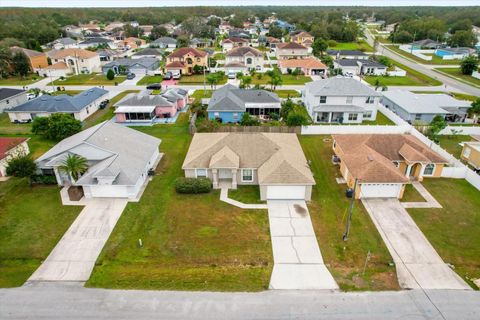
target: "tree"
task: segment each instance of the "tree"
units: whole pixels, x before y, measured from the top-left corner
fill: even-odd
[[[243,113],[240,123],[243,126],[256,126],[260,124],[260,122],[257,118],[253,117],[247,112]]]
[[[45,136],[48,139],[59,141],[64,139],[68,137],[81,131],[82,127],[81,122],[68,114],[59,113],[55,113],[48,117],[38,117],[34,119],[32,126],[32,133]]]
[[[59,166],[59,170],[60,170],[70,175],[71,177],[74,181],[78,180],[79,176],[85,172],[88,168],[87,160],[84,158],[78,155],[74,154],[69,154],[66,159],[63,160],[61,165]]]
[[[28,74],[31,70],[29,61],[27,56],[22,52],[17,52],[13,57],[12,61],[14,67],[15,73],[23,77],[27,76]]]
[[[447,124],[443,116],[439,115],[436,115],[432,120],[430,124],[430,134],[433,139],[441,130],[443,130],[447,125]]]
[[[217,28],[218,28],[221,22],[221,19],[217,17],[212,17],[208,20],[207,25]]]
[[[274,24],[272,25],[270,25],[268,33],[268,37],[269,36],[280,39],[283,35],[283,29],[278,26]]]
[[[334,66],[333,59],[332,57],[328,55],[325,55],[320,59],[322,63],[323,63],[328,67],[331,69],[333,69]]]
[[[472,102],[471,106],[468,110],[469,115],[473,116],[474,118],[480,115],[480,98],[477,98],[476,100]]]
[[[282,76],[279,70],[277,69],[273,69],[275,70],[270,70],[265,73],[271,78],[266,82],[271,85],[271,90],[273,91],[275,90],[277,86],[279,86],[283,83]]]
[[[12,68],[12,55],[10,50],[6,47],[0,47],[0,78],[7,77],[10,72],[11,72]]]
[[[473,47],[477,40],[477,39],[474,33],[470,30],[458,30],[450,37],[449,41],[448,41],[451,46],[466,47]]]
[[[300,126],[308,124],[308,120],[304,114],[299,112],[295,112],[295,111],[289,113],[286,120],[286,124],[289,126]]]
[[[115,78],[115,74],[113,70],[111,69],[110,68],[107,72],[106,77],[108,80],[113,80]]]
[[[29,177],[35,174],[37,167],[33,159],[28,155],[20,155],[15,157],[14,157],[7,162],[6,170],[7,176],[24,177]]]
[[[404,30],[393,33],[392,32],[391,38],[392,42],[399,43],[408,43],[412,42],[413,38],[412,34],[409,32]]]
[[[473,71],[477,70],[479,62],[478,58],[476,58],[476,57],[472,55],[465,58],[461,61],[460,68],[462,74],[468,75],[472,75]]]
[[[249,89],[252,82],[252,77],[250,76],[243,76],[241,79],[240,84],[240,88],[242,88]]]
[[[151,31],[150,38],[151,40],[155,40],[161,37],[164,37],[168,35],[168,31],[165,27],[161,26],[154,26]]]
[[[188,47],[189,43],[189,38],[187,36],[183,35],[177,38],[177,45],[179,48],[184,47]]]
[[[312,45],[312,51],[313,55],[322,57],[324,54],[324,53],[328,48],[328,44],[326,40],[322,38],[319,38],[315,39]]]
[[[287,100],[283,102],[281,108],[280,112],[280,116],[284,119],[288,119],[287,118],[290,112],[292,112],[294,109],[294,105],[292,100],[291,99],[287,99]]]
[[[300,69],[296,68],[292,70],[291,75],[295,77],[296,80],[297,78],[297,81],[299,77],[302,73],[302,71]]]
[[[35,117],[33,120],[31,130],[33,134],[40,135],[46,135],[47,131],[48,133],[49,123],[49,118],[47,117]]]
[[[452,25],[449,31],[452,35],[453,34],[457,31],[462,30],[467,31],[472,30],[472,21],[469,19],[461,19],[463,20],[459,20]]]

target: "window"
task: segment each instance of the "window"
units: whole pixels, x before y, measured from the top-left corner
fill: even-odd
[[[202,178],[203,176],[203,178],[207,177],[207,169],[203,169],[204,168],[200,169],[195,169],[197,179],[198,178]]]
[[[368,104],[373,104],[375,100],[375,98],[373,97],[367,97],[366,102]]]
[[[253,169],[242,169],[242,182],[253,182]]]
[[[233,119],[236,119],[234,120],[238,119],[238,113],[233,113]]]
[[[252,58],[247,58],[246,61],[247,64],[252,64],[253,61]]]
[[[214,117],[219,117],[220,116],[219,112],[214,112]]]
[[[351,121],[356,121],[358,118],[358,114],[354,113],[350,113],[348,116],[348,120]]]
[[[421,120],[422,114],[415,114],[415,120]]]
[[[433,164],[427,164],[425,167],[423,174],[426,175],[433,175],[434,169],[435,169],[435,165]]]
[[[9,104],[9,100],[7,98],[6,103],[7,104]]]
[[[368,111],[364,112],[364,118],[371,118],[372,116],[372,111]]]
[[[320,103],[326,103],[327,97],[325,96],[320,96]]]
[[[197,58],[197,62],[200,62],[200,58]]]
[[[467,147],[466,147],[463,152],[463,157],[468,158],[469,158],[471,153],[471,149]]]
[[[353,97],[351,96],[347,96],[346,101],[347,104],[352,104],[353,101]]]

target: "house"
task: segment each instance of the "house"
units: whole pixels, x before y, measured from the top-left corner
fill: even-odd
[[[96,52],[99,56],[101,63],[104,64],[108,62],[113,60],[114,58],[119,56],[119,52],[115,50],[109,49],[99,49],[101,50],[97,50]]]
[[[58,50],[72,48],[78,48],[77,41],[69,37],[63,37],[65,38],[60,38],[48,44],[48,45],[51,49]]]
[[[45,68],[39,69],[37,70],[38,74],[44,77],[67,77],[67,75],[71,74],[71,70],[65,62],[61,61],[52,64]]]
[[[110,32],[114,31],[116,29],[122,29],[125,25],[125,23],[119,21],[115,21],[110,23],[106,26],[104,28],[105,31]]]
[[[416,94],[406,90],[391,90],[383,92],[382,104],[406,121],[410,123],[416,122],[430,123],[436,115],[440,115],[450,122],[463,122],[467,116],[467,111],[471,106],[471,102],[456,99],[446,94]]]
[[[30,67],[33,72],[37,72],[38,69],[40,69],[44,68],[48,66],[48,61],[47,56],[45,53],[16,46],[9,48],[13,55],[20,52],[24,54],[28,59],[30,66]]]
[[[225,65],[224,67],[227,73],[228,72],[232,71],[237,72],[244,72],[249,70],[253,70],[261,72],[263,71],[264,61],[264,56],[263,52],[251,47],[237,47],[226,53]]]
[[[307,110],[315,123],[360,123],[365,120],[372,121],[376,119],[377,109],[382,95],[361,82],[351,78],[346,78],[340,76],[314,81],[306,84],[303,94],[303,100]]]
[[[163,50],[155,48],[146,48],[142,50],[134,53],[131,57],[132,59],[149,58],[156,58],[160,60],[162,60],[163,52]]]
[[[233,38],[228,38],[222,41],[221,46],[222,44],[222,51],[225,52],[231,51],[232,49],[237,47],[248,46],[249,44],[249,40],[243,38],[235,37],[231,37]]]
[[[70,48],[72,49],[53,50],[48,53],[53,65],[59,62],[63,62],[67,65],[69,69],[68,73],[72,73],[77,75],[83,73],[91,73],[100,72],[101,68],[100,58],[98,54],[94,52],[86,50],[74,48]]]
[[[28,100],[27,95],[27,91],[19,89],[7,88],[0,88],[0,113],[4,112],[4,111],[15,107],[26,102]]]
[[[39,173],[45,175],[54,175],[59,186],[76,186],[81,187],[85,198],[117,198],[138,199],[149,180],[149,171],[154,170],[160,159],[159,148],[161,140],[133,129],[109,121],[105,121],[93,127],[89,128],[63,140],[56,145],[36,160]],[[88,168],[76,181],[67,173],[60,168],[68,155],[75,155],[85,158],[88,164]]]
[[[70,96],[65,94],[56,96],[44,95],[28,101],[13,108],[7,111],[10,121],[16,123],[29,122],[37,117],[47,117],[55,113],[64,113],[69,114],[76,119],[82,121],[97,111],[101,101],[107,98],[108,91],[96,87],[84,91],[73,96]]]
[[[282,41],[279,39],[272,37],[268,36],[267,38],[266,36],[266,46],[272,49],[275,49],[277,45],[281,43]]]
[[[276,56],[278,60],[289,59],[302,59],[307,57],[310,55],[309,52],[308,48],[300,44],[294,42],[290,42],[288,43],[280,43],[276,45]]]
[[[429,39],[425,39],[421,40],[415,41],[411,43],[410,44],[412,50],[431,49],[436,49],[440,48],[444,46],[442,43]]]
[[[319,75],[325,77],[327,74],[328,67],[319,60],[313,57],[309,57],[311,58],[282,60],[278,61],[278,65],[282,73],[286,74],[296,69],[301,71],[305,75]]]
[[[4,137],[0,137],[0,178],[7,176],[6,169],[10,160],[19,156],[28,155],[30,151],[27,142],[28,138]]]
[[[231,29],[228,34],[228,38],[243,38],[249,40],[250,38],[250,34],[242,29]]]
[[[174,51],[177,46],[177,40],[173,38],[169,37],[163,37],[159,38],[150,43],[150,47],[158,48],[167,50],[168,51]]]
[[[463,148],[461,154],[461,159],[465,161],[478,172],[480,169],[480,141],[473,141],[469,142],[464,142],[463,144]]]
[[[115,121],[119,123],[145,123],[150,124],[157,118],[173,118],[180,110],[184,109],[188,102],[188,91],[180,88],[172,88],[159,95],[152,95],[148,93],[133,93],[129,94],[124,98],[115,104]]]
[[[152,25],[140,25],[139,27],[143,32],[143,36],[149,37],[151,34],[151,32],[154,26]]]
[[[440,177],[444,166],[447,162],[446,160],[414,136],[406,134],[342,134],[333,136],[333,150],[340,165],[340,172],[346,181],[349,188],[355,189],[355,198],[402,198],[406,184],[413,180],[422,181],[424,177]]]
[[[203,48],[212,47],[213,45],[213,40],[208,38],[194,38],[190,40],[189,45],[190,47],[195,48]]]
[[[440,57],[444,60],[449,60],[458,59],[460,60],[465,58],[476,53],[476,50],[471,48],[465,47],[458,47],[456,48],[440,48],[435,50],[434,54],[439,57]]]
[[[214,92],[209,102],[207,110],[209,119],[227,123],[231,123],[240,122],[244,112],[248,112],[252,116],[267,117],[273,113],[279,114],[281,107],[280,100],[276,94],[265,90],[254,90],[240,89],[230,84],[228,84]]]
[[[78,48],[83,49],[85,49],[97,47],[107,47],[111,49],[116,49],[117,47],[113,40],[105,38],[99,37],[92,37],[94,38],[89,38],[83,41],[78,44]]]
[[[289,133],[195,133],[182,167],[186,177],[195,178],[209,178],[212,182],[214,188],[226,188],[236,189],[238,185],[260,185],[260,200],[296,199],[309,201],[311,197],[311,191],[315,181],[296,135]]]
[[[295,28],[295,26],[285,21],[278,19],[272,23],[276,24],[279,27],[287,31],[288,32],[292,32]]]
[[[208,53],[194,48],[180,48],[167,56],[166,61],[166,65],[165,67],[166,71],[179,71],[182,75],[188,75],[194,73],[195,66],[199,66],[204,68],[208,68]]]
[[[340,59],[334,61],[334,69],[340,69],[344,75],[383,75],[387,74],[388,67],[378,62],[373,60],[361,59]]]
[[[327,50],[327,54],[332,57],[332,58],[337,60],[344,59],[367,60],[371,57],[367,54],[361,51],[357,50]]]
[[[143,47],[146,45],[146,41],[142,39],[134,37],[129,37],[121,41],[117,44],[117,47],[120,49],[127,50],[136,49],[142,47]]]
[[[160,61],[155,58],[140,58],[136,59],[124,58],[119,58],[121,59],[114,60],[102,66],[102,73],[107,74],[108,70],[112,69],[115,74],[129,73],[133,73],[139,75],[143,75],[152,73],[160,67]]]
[[[226,34],[228,34],[231,29],[233,29],[233,28],[228,22],[224,21],[223,20],[219,26],[219,33],[223,35]]]
[[[311,47],[314,41],[314,37],[310,34],[309,33],[304,31],[299,31],[301,32],[294,33],[291,37],[291,41],[302,45],[306,47]]]

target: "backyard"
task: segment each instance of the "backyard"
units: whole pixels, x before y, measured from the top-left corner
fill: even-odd
[[[463,147],[459,145],[459,143],[467,141],[471,141],[473,139],[468,135],[439,135],[435,137],[439,142],[438,144],[444,149],[458,159],[460,159],[461,152]],[[461,130],[461,128],[458,129]]]
[[[308,82],[310,82],[313,80],[308,76],[300,75],[296,76],[287,74],[282,74],[282,85],[302,85]],[[255,85],[257,84],[262,85],[268,85],[269,80],[270,82],[270,77],[267,75],[263,74],[262,73],[260,79],[259,76],[260,74],[257,75],[252,77],[252,84]]]
[[[86,285],[90,287],[184,290],[241,291],[258,291],[267,289],[272,267],[272,256],[267,211],[242,210],[220,201],[218,190],[209,194],[189,195],[180,195],[175,192],[173,186],[175,178],[183,176],[181,166],[192,137],[188,133],[187,115],[183,113],[175,125],[159,125],[137,128],[142,131],[162,139],[161,151],[166,153],[157,170],[157,174],[149,184],[140,202],[128,204],[97,261],[93,274]],[[138,246],[141,238],[143,246]]]
[[[43,77],[41,77],[36,74],[31,74],[25,77],[15,76],[10,76],[7,78],[0,78],[0,86],[27,86],[32,84],[38,81],[43,79]]]
[[[53,84],[55,86],[81,85],[86,85],[99,86],[97,85],[112,86],[116,84],[120,83],[126,80],[126,76],[117,76],[112,80],[108,80],[105,75],[101,74],[95,74],[83,74],[75,75],[65,78],[65,80],[61,80],[59,79],[54,81]],[[52,83],[47,84],[52,86]]]
[[[197,85],[206,83],[207,86],[209,86],[208,82],[204,76],[203,74],[197,74],[193,75],[182,75],[179,81],[177,82],[180,84],[194,85],[196,84]],[[221,85],[228,83],[227,82],[227,77],[228,76],[224,75],[221,80],[216,84]]]
[[[323,257],[327,266],[342,290],[395,290],[399,289],[395,267],[391,265],[392,259],[387,249],[365,209],[360,201],[355,202],[352,223],[348,243],[342,240],[350,200],[345,197],[346,185],[337,184],[335,178],[341,176],[338,168],[331,163],[332,149],[331,136],[301,136],[300,141],[307,160],[311,161],[310,166],[315,178],[316,184],[312,192],[312,200],[308,205],[313,224]],[[368,262],[364,274],[363,269],[368,252],[372,253],[371,258]]]
[[[147,85],[157,83],[161,83],[163,80],[163,76],[159,75],[152,76],[148,75],[145,76],[137,82],[137,85]]]
[[[356,50],[368,52],[373,52],[373,48],[364,40],[360,40],[356,42],[339,42],[334,46],[328,48],[328,49],[333,50]]]
[[[407,209],[416,223],[446,263],[452,264],[458,274],[473,286],[472,279],[480,278],[480,198],[477,190],[464,179],[454,179],[443,178],[439,179],[425,179],[422,183],[433,196],[439,201],[443,208],[437,209]]]
[[[423,64],[442,65],[459,65],[461,61],[459,60],[444,60],[440,57],[437,56],[433,54],[424,54],[424,55],[433,57],[432,58],[432,60],[425,60],[418,57],[410,53],[400,49],[398,46],[389,46],[388,48],[403,56],[412,60],[414,60]]]
[[[459,79],[460,81],[465,82],[474,86],[479,87],[480,85],[480,79],[475,78],[470,75],[466,75],[461,72],[459,68],[435,68],[434,70],[440,71],[442,73],[448,76]]]

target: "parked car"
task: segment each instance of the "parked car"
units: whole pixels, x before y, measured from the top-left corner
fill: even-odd
[[[155,84],[151,84],[146,87],[146,89],[151,90],[161,90],[162,87],[160,83],[153,83]]]
[[[229,72],[228,75],[228,79],[236,79],[236,73],[234,72]]]
[[[163,78],[165,79],[163,80],[170,80],[174,77],[173,76],[172,72],[168,71],[170,72],[166,72]]]
[[[181,74],[180,71],[174,71],[172,72],[173,78],[173,79],[177,80],[181,78]]]
[[[129,80],[134,79],[136,75],[133,73],[128,73],[126,78]]]
[[[104,100],[100,103],[99,108],[101,109],[105,109],[107,106],[109,102],[109,100],[107,99],[105,100]]]

